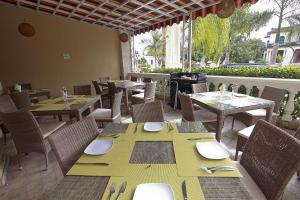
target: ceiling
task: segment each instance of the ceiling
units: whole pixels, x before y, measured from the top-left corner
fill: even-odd
[[[85,22],[102,26],[106,26],[111,28],[127,30],[135,34],[138,34],[177,23],[181,22],[184,16],[192,15],[193,19],[200,16],[204,17],[210,13],[216,14],[217,10],[217,5],[221,0],[0,0],[1,3],[11,4],[17,6],[29,8],[34,10],[48,13],[52,15],[57,15]],[[235,0],[236,7],[240,7],[244,3],[255,3],[257,0]]]

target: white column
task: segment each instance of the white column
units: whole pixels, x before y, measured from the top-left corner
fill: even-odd
[[[192,57],[192,14],[190,14],[189,21],[189,26],[188,41],[188,60],[189,68],[189,72],[191,71]]]
[[[127,42],[121,42],[120,40],[121,44],[122,62],[122,69],[123,77],[126,78],[127,78],[127,74],[132,70],[132,63],[131,40],[131,36],[130,38],[131,33],[127,31],[121,30],[120,29],[120,33],[125,33],[127,34],[129,39],[128,40]]]
[[[185,23],[186,17],[187,16],[183,15],[182,26],[182,38],[181,53],[182,58],[181,60],[182,64],[182,68],[183,70],[185,66],[184,65],[185,60],[184,57],[184,52],[185,36]]]

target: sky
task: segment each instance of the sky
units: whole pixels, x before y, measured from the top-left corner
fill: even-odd
[[[257,31],[256,32],[252,32],[250,36],[252,38],[257,38],[262,39],[265,43],[266,41],[264,37],[268,34],[266,33],[272,29],[270,28],[277,28],[278,21],[278,17],[274,16],[273,16],[271,20],[265,26],[261,28]],[[273,10],[273,9],[275,6],[275,5],[272,1],[268,0],[259,0],[256,4],[252,5],[251,8],[252,11],[256,11]],[[150,33],[146,33],[137,36],[136,35],[134,41],[135,45],[134,45],[136,50],[141,54],[144,52],[145,45],[142,45],[141,42],[144,39],[150,38]],[[284,26],[288,26],[288,24],[284,22],[283,25]]]

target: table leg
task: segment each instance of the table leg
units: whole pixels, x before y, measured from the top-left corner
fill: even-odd
[[[272,117],[274,108],[274,104],[270,106],[271,107],[266,108],[266,119],[268,122],[272,122]]]
[[[129,105],[128,94],[128,90],[126,89],[124,90],[125,94],[125,102],[126,110],[126,114],[129,114]]]
[[[58,117],[59,121],[62,121],[62,115],[59,114]]]
[[[225,117],[223,113],[218,113],[217,115],[217,119],[216,134],[216,139],[219,143],[221,139],[222,129],[224,125],[224,121]]]

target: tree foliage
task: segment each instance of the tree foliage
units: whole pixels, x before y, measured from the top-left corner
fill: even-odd
[[[212,15],[208,15],[207,17],[203,18],[198,18],[193,21],[193,47],[194,57],[197,57],[199,59],[200,56],[204,55],[210,60],[217,61],[223,54],[228,45],[229,33],[229,19],[222,19],[216,16]]]
[[[248,62],[252,60],[258,63],[264,63],[263,56],[264,47],[264,43],[259,39],[251,39],[245,40],[245,38],[243,37],[238,37],[233,43],[231,47],[231,50],[230,59],[232,63],[250,63]]]
[[[157,62],[158,63],[161,64],[163,60],[165,55],[164,50],[164,42],[162,39],[162,34],[158,31],[153,31],[151,34],[151,38],[149,39],[145,39],[140,42],[146,46],[144,50],[145,52],[146,50],[147,55],[152,56],[154,56],[155,62],[155,66]]]

